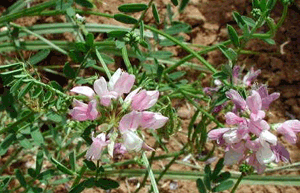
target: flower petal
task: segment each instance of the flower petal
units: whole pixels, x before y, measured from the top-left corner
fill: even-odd
[[[256,153],[256,157],[258,161],[261,165],[269,163],[275,160],[276,158],[275,154],[274,154],[269,145],[267,146],[262,146]]]
[[[244,119],[238,116],[234,113],[230,112],[228,112],[228,114],[227,112],[225,116],[226,120],[226,123],[230,125],[233,125],[238,124],[244,122]]]
[[[247,109],[246,108],[246,102],[240,95],[236,90],[231,89],[225,93],[227,97],[231,99],[232,101],[237,107],[242,109],[243,110]]]
[[[92,88],[91,88],[87,86],[79,86],[75,87],[69,91],[73,92],[87,96],[90,98],[94,98],[92,97],[96,94],[95,93]]]
[[[121,76],[115,84],[114,87],[113,91],[117,92],[119,96],[120,96],[125,93],[129,93],[131,89],[134,84],[135,80],[135,76],[133,75],[131,75],[125,72],[124,71],[121,75]]]
[[[133,131],[129,130],[125,130],[127,131],[123,132],[122,137],[124,141],[124,145],[128,151],[140,151],[142,149],[143,145],[143,140],[139,138],[137,134],[136,135]]]
[[[141,121],[141,115],[140,113],[136,111],[133,111],[123,116],[120,121],[119,125],[119,129],[121,132],[121,133],[126,131],[129,130],[135,131],[138,127]]]
[[[119,79],[122,73],[122,71],[119,67],[116,72],[113,74],[108,83],[108,88],[111,92],[113,90],[116,83]]]
[[[107,83],[105,79],[103,78],[105,77],[100,77],[99,79],[94,82],[94,89],[97,94],[101,97],[104,95],[106,95],[108,92]]]
[[[157,90],[153,91],[149,91],[143,90],[141,91],[132,97],[132,101],[131,105],[132,109],[140,111],[140,110],[144,110],[149,108],[153,106],[157,101],[159,96],[159,92]]]
[[[256,114],[258,114],[258,112],[261,108],[262,104],[261,98],[258,92],[254,91],[253,90],[251,96],[247,97],[246,102],[251,112],[251,113]]]
[[[230,128],[219,128],[221,129],[216,129],[210,130],[208,134],[208,138],[212,140],[217,140],[222,137],[224,133],[230,130]]]
[[[141,119],[140,125],[144,128],[155,129],[157,129],[163,127],[168,120],[168,117],[166,117],[159,113],[150,112],[146,111],[144,111],[140,114],[142,114]]]
[[[94,120],[96,119],[98,114],[97,107],[97,101],[95,100],[93,100],[89,102],[87,110],[87,116],[88,116],[90,120]]]
[[[269,144],[268,143],[272,144],[272,145],[276,145],[277,143],[277,137],[273,134],[267,130],[263,130],[260,135],[259,138],[260,142],[262,146],[267,146],[268,148]],[[265,142],[269,142],[267,143]]]

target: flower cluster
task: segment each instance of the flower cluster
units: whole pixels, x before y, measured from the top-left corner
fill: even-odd
[[[99,160],[104,148],[108,147],[108,151],[111,156],[119,154],[123,154],[128,151],[154,150],[146,144],[141,137],[141,134],[137,132],[137,128],[157,129],[163,127],[168,120],[169,119],[160,113],[148,111],[146,110],[150,108],[157,102],[160,93],[156,90],[152,91],[148,91],[138,88],[130,92],[135,82],[135,76],[122,71],[120,68],[113,75],[109,81],[107,82],[103,76],[94,82],[94,89],[87,86],[79,86],[75,87],[70,91],[87,96],[90,100],[88,104],[82,102],[75,99],[73,104],[74,108],[69,112],[73,119],[80,121],[84,121],[88,120],[97,121],[98,117],[105,116],[107,122],[114,126],[94,137],[94,132],[92,132],[92,140],[93,142],[86,154],[86,158],[89,160]],[[120,103],[112,103],[112,100],[117,100],[118,98],[121,103],[122,110],[119,110],[118,106],[113,106],[113,108],[109,108],[112,104],[116,105]],[[111,114],[105,115],[99,111],[101,105],[106,111],[111,112]],[[128,94],[125,99],[121,99],[124,94]]]
[[[272,101],[276,100],[279,96],[279,93],[272,93],[270,96],[267,91],[267,87],[264,85],[256,90],[251,90],[251,95],[246,98],[246,100],[236,91],[232,89],[226,92],[226,96],[235,104],[235,111],[226,113],[225,117],[227,124],[234,127],[223,128],[212,130],[208,133],[208,136],[211,140],[215,140],[218,145],[225,146],[225,164],[230,165],[245,162],[255,168],[261,174],[266,168],[266,164],[274,161],[277,162],[281,161],[288,162],[289,160],[289,153],[282,144],[278,142],[277,136],[271,133],[269,124],[264,120],[265,114],[265,110],[267,110]],[[277,132],[283,134],[287,140],[292,143],[296,143],[296,133],[300,131],[300,121],[296,120],[291,120],[283,123],[277,128]]]
[[[246,75],[242,76],[242,71],[243,69],[239,68],[241,67],[237,65],[233,67],[232,72],[232,81],[233,85],[240,87],[249,87],[253,84],[252,83],[257,77],[261,72],[261,70],[257,70],[255,71],[253,67],[250,70]],[[216,87],[205,87],[203,90],[207,95],[213,98],[213,97],[217,96],[216,93],[218,93],[221,89],[222,91],[223,83],[218,79],[216,79],[215,78],[214,83]],[[227,104],[226,102],[216,107],[213,110],[214,113],[220,112]]]

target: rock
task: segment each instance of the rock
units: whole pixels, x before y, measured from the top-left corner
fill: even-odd
[[[178,109],[177,113],[180,118],[184,119],[188,119],[192,117],[193,112],[189,110],[185,107],[182,107]]]
[[[189,24],[193,27],[200,26],[202,26],[206,20],[204,16],[199,10],[197,7],[193,6],[189,6],[188,9],[186,9],[180,17],[180,21],[181,20]]]

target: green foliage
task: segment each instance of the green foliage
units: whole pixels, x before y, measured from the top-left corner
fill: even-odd
[[[183,11],[187,6],[189,2],[189,0],[181,0],[179,7],[179,12],[183,12]]]
[[[206,165],[204,169],[204,176],[203,180],[200,178],[196,180],[198,190],[200,193],[211,192],[209,191],[216,192],[222,192],[222,191],[230,189],[234,184],[235,183],[231,180],[229,180],[231,176],[232,175],[228,172],[224,172],[220,173],[224,166],[224,160],[222,157],[217,163],[213,171],[211,171],[210,165]]]
[[[138,20],[130,16],[123,14],[115,14],[114,17],[114,19],[122,23],[129,24],[135,24],[139,21]]]
[[[145,4],[141,4],[135,3],[133,4],[124,4],[118,7],[118,10],[125,13],[139,12],[144,10],[147,9],[147,5]]]
[[[152,4],[152,11],[154,18],[157,24],[158,23],[159,25],[160,21],[160,20],[158,12],[156,5],[157,4]]]
[[[150,90],[159,90],[161,97],[153,109],[170,119],[162,129],[148,131],[156,140],[156,146],[168,151],[166,141],[182,129],[182,124],[177,112],[177,107],[173,106],[175,100],[196,110],[188,127],[188,146],[178,154],[202,155],[206,152],[207,130],[208,126],[212,121],[221,127],[221,123],[215,118],[217,114],[211,112],[214,107],[224,104],[228,99],[224,93],[235,86],[232,82],[232,69],[238,60],[238,56],[245,48],[248,41],[257,38],[270,44],[275,44],[273,38],[279,26],[271,18],[270,12],[275,6],[276,0],[253,0],[253,19],[233,11],[233,17],[241,31],[234,29],[231,25],[227,25],[229,41],[221,42],[217,45],[207,46],[196,52],[194,48],[199,46],[186,41],[182,34],[186,33],[193,37],[192,28],[189,24],[176,20],[176,16],[184,11],[188,13],[188,0],[171,0],[166,6],[167,11],[158,14],[158,2],[150,1],[149,5],[140,3],[124,4],[118,7],[119,13],[110,14],[97,12],[92,0],[53,0],[35,4],[28,8],[26,3],[30,1],[18,1],[6,10],[0,18],[0,23],[8,28],[0,33],[0,51],[2,56],[9,59],[0,65],[0,77],[3,81],[4,93],[0,98],[1,107],[0,112],[1,123],[0,132],[2,139],[0,143],[0,155],[9,157],[0,169],[1,174],[14,161],[26,152],[30,152],[36,158],[35,167],[24,170],[20,168],[15,170],[15,175],[0,179],[0,191],[10,189],[9,184],[13,178],[17,179],[21,186],[11,190],[16,192],[22,186],[26,192],[51,192],[58,184],[73,183],[70,192],[81,192],[87,188],[98,187],[105,190],[119,188],[119,183],[109,177],[115,166],[139,163],[140,158],[123,162],[119,162],[106,156],[108,152],[103,152],[103,158],[97,165],[92,161],[82,160],[88,146],[92,144],[91,131],[99,132],[99,125],[104,132],[102,121],[107,118],[119,122],[118,113],[111,115],[100,107],[96,110],[102,113],[97,120],[81,122],[70,120],[69,109],[74,98],[87,102],[88,97],[70,94],[69,90],[76,85],[91,86],[104,72],[109,79],[112,68],[117,68],[116,63],[136,77],[135,86]],[[195,182],[200,193],[217,192],[230,189],[233,185],[230,172],[222,172],[224,159],[220,159],[215,168],[211,169],[210,165],[205,166],[203,176]],[[24,27],[14,24],[15,19],[36,16],[49,16],[65,15],[68,23],[45,23]],[[210,98],[202,91],[202,81],[207,74],[212,74],[212,78],[223,82],[217,93]],[[216,70],[203,56],[207,53],[218,48],[229,61]],[[133,24],[130,28],[121,25],[99,24],[88,23],[83,17],[88,15],[110,18],[125,24]],[[152,13],[157,28],[147,25],[148,21],[143,21],[146,13]],[[73,34],[74,42],[54,39],[65,33]],[[183,54],[182,58],[173,54],[167,46],[176,46],[176,50]],[[212,156],[214,149],[212,149],[198,160],[203,161]],[[61,53],[59,64],[53,63],[52,56]],[[264,33],[256,31],[264,25],[271,31]],[[252,173],[254,169],[244,166],[242,173]],[[244,98],[246,94],[245,88],[237,88]],[[140,18],[134,18],[130,13],[140,12]],[[53,164],[50,168],[44,167],[47,160]],[[152,160],[166,158],[168,153],[158,158],[154,156]],[[26,58],[23,51],[30,53],[30,57]],[[195,57],[199,62],[188,62]],[[47,184],[46,188],[41,188],[40,183]],[[291,2],[284,0],[284,6]],[[167,172],[156,173],[164,176]],[[37,40],[33,40],[27,36],[33,36]],[[13,150],[10,156],[6,152]],[[116,124],[108,127],[115,127],[118,132]],[[101,161],[109,163],[101,165]],[[153,183],[154,177],[152,173],[151,178]],[[146,172],[152,172],[150,167]],[[112,145],[109,151],[112,154]],[[170,165],[179,157],[175,158]]]

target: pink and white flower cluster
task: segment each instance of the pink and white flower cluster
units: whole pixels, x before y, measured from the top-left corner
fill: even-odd
[[[255,71],[253,67],[248,72],[246,75],[242,76],[242,71],[243,69],[239,68],[241,67],[237,65],[233,67],[232,72],[232,81],[233,85],[241,87],[249,87],[253,84],[252,83],[257,77],[261,72],[261,70],[257,70]],[[206,94],[212,97],[212,98],[218,96],[216,93],[223,88],[223,83],[219,80],[218,79],[214,80],[215,87],[205,87],[203,90]],[[226,102],[222,104],[218,106],[216,106],[213,110],[213,112],[216,113],[220,112],[227,104]]]
[[[92,133],[92,139],[93,143],[87,151],[86,158],[90,160],[99,160],[101,156],[103,149],[111,144],[114,145],[113,151],[109,151],[111,156],[118,154],[123,154],[128,151],[153,150],[152,148],[145,144],[143,140],[137,132],[137,128],[157,129],[163,127],[169,119],[160,113],[148,111],[146,110],[150,108],[157,102],[160,93],[156,90],[152,91],[148,91],[138,88],[131,92],[130,93],[135,81],[135,76],[122,71],[120,68],[113,75],[109,81],[107,82],[103,76],[94,82],[94,89],[87,86],[79,86],[75,87],[70,91],[87,96],[90,100],[88,104],[75,100],[73,104],[74,108],[69,112],[72,118],[79,121],[96,120],[100,116],[98,110],[99,105],[101,106],[108,107],[112,105],[111,101],[119,98],[126,94],[128,94],[122,105],[124,109],[120,112],[124,112],[128,111],[128,107],[132,111],[124,115],[119,112],[117,118],[114,117],[112,121],[120,120],[112,123],[114,127],[105,133],[102,133],[94,137],[94,133]],[[113,133],[117,133],[117,137],[112,137]],[[114,106],[114,110],[117,110],[118,108]]]
[[[235,113],[231,112],[226,113],[225,117],[226,119],[226,123],[232,127],[230,127],[211,130],[208,134],[209,139],[215,140],[218,145],[225,146],[225,164],[230,165],[245,162],[255,168],[261,174],[266,168],[266,164],[270,163],[274,161],[277,162],[281,161],[288,162],[289,160],[289,152],[285,149],[283,145],[278,142],[277,136],[270,132],[270,125],[264,120],[265,116],[265,110],[268,109],[271,102],[279,98],[279,93],[272,93],[270,96],[267,91],[267,87],[263,85],[259,89],[251,91],[251,95],[246,98],[246,100],[236,91],[232,89],[226,92],[226,96],[231,99],[235,106]],[[277,132],[283,134],[288,141],[293,144],[297,141],[296,133],[300,132],[300,121],[296,120],[289,120],[280,125],[277,129]]]

